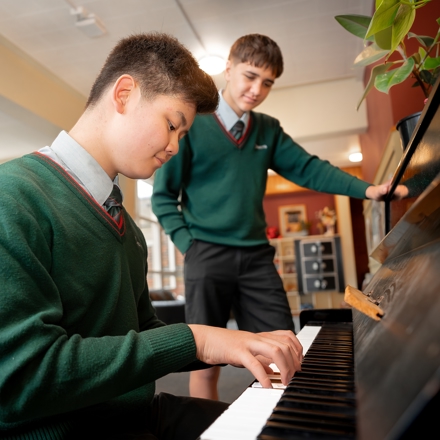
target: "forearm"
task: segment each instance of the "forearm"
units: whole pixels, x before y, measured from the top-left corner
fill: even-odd
[[[311,155],[300,146],[288,138],[283,143],[277,151],[274,160],[273,169],[287,179],[303,187],[317,191],[332,194],[345,195],[351,197],[365,199],[365,193],[370,184],[359,179],[324,160],[322,160],[316,156]]]

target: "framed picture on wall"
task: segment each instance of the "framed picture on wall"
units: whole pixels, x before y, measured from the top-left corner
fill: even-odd
[[[305,228],[305,222],[307,221],[306,212],[306,205],[289,205],[285,206],[279,206],[279,218],[280,232],[282,237],[286,237],[300,235],[306,235],[307,231]]]

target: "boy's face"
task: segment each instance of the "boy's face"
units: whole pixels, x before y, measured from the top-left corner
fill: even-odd
[[[138,86],[128,99],[123,113],[117,116],[112,124],[111,137],[110,141],[113,146],[110,157],[115,173],[121,173],[130,178],[148,178],[174,155],[178,152],[178,142],[188,131],[193,122],[196,112],[194,104],[190,104],[178,97],[164,95],[160,95],[150,101],[141,96]]]
[[[276,77],[271,68],[257,67],[248,63],[239,63],[235,64],[230,60],[228,60],[225,72],[225,78],[227,83],[222,96],[240,118],[245,112],[253,109],[263,102],[269,93]]]

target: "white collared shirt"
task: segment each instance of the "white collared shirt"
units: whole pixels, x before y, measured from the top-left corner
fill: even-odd
[[[216,113],[217,116],[227,131],[230,131],[235,124],[238,120],[242,120],[244,123],[244,131],[246,131],[249,121],[250,116],[248,111],[244,113],[240,119],[235,112],[224,99],[222,95],[223,90],[219,90],[219,104]]]
[[[118,185],[118,175],[113,182],[108,175],[94,158],[63,129],[53,142],[51,146],[47,146],[39,150],[38,152],[47,156],[62,167],[102,206],[107,199],[113,188],[114,183]]]

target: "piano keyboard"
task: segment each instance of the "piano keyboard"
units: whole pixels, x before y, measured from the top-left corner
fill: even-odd
[[[294,375],[261,431],[256,438],[260,440],[297,439],[354,440],[356,433],[356,409],[354,372],[353,327],[351,322],[325,322],[309,349],[302,364],[301,370]]]
[[[246,389],[229,407],[201,436],[199,440],[255,440],[265,424],[282,395],[285,387],[279,387],[279,384],[272,383],[277,386],[272,389],[262,388],[259,382],[255,382],[252,386]],[[304,326],[302,330],[296,335],[303,346],[303,353],[306,354],[321,328],[320,326]],[[280,372],[276,366],[272,363],[271,368],[276,372]],[[278,379],[274,375],[274,383]]]

